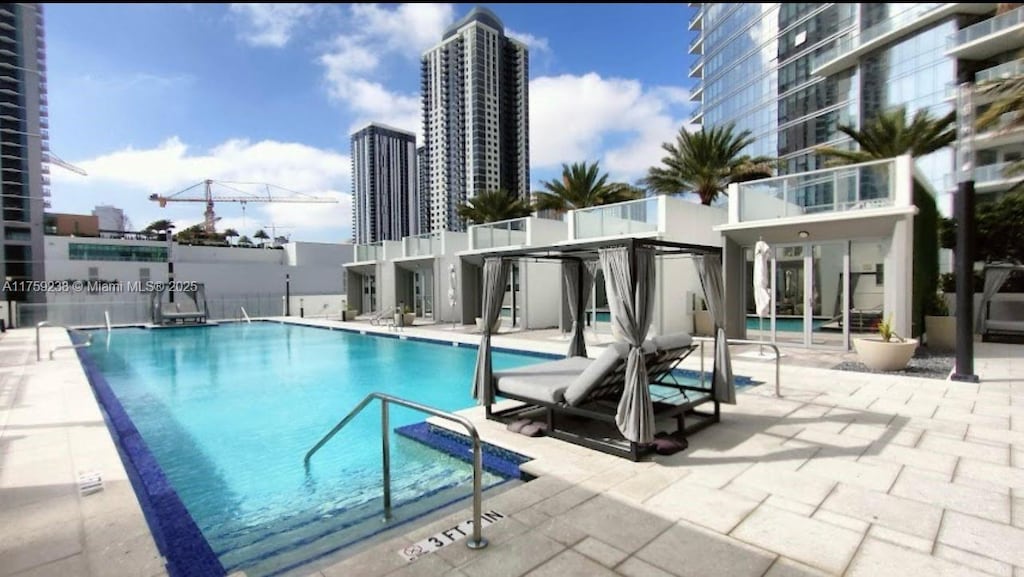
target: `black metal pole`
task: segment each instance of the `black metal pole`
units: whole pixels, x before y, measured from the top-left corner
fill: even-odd
[[[290,274],[286,274],[286,289],[285,316],[290,316]]]
[[[956,223],[955,273],[956,287],[956,348],[954,373],[951,378],[956,381],[978,382],[979,378],[974,372],[973,363],[974,359],[973,308],[974,289],[975,199],[973,179],[958,183],[954,202],[954,216]]]

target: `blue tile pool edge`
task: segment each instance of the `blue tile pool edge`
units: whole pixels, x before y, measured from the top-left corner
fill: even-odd
[[[103,412],[108,430],[112,436],[155,543],[166,562],[166,569],[171,577],[210,577],[226,575],[225,570],[148,447],[85,347],[76,350],[81,365]],[[72,342],[83,340],[71,333]]]
[[[466,435],[424,422],[420,422],[396,428],[394,433],[420,443],[466,463],[472,463],[471,439]],[[522,474],[519,465],[533,459],[502,447],[481,441],[481,457],[483,470],[510,479],[522,479]]]

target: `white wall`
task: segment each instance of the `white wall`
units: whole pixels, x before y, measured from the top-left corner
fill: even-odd
[[[529,234],[528,242],[532,246],[544,246],[568,240],[569,236],[568,223],[563,220],[544,219],[535,217],[531,217],[528,222]]]
[[[347,243],[327,243],[294,242],[283,245],[287,264],[294,266],[311,265],[340,265],[354,261],[354,245]]]
[[[172,258],[176,265],[180,262],[213,263],[228,262],[263,263],[281,265],[286,264],[286,258],[285,251],[281,249],[233,247],[217,247],[180,245],[175,243],[172,252]],[[117,241],[132,244],[140,244],[132,241]],[[167,243],[155,243],[159,245]]]
[[[728,215],[726,208],[706,206],[674,197],[664,197],[665,219],[665,229],[662,235],[664,239],[678,242],[721,247],[722,243],[721,233],[713,230],[713,227],[727,223]]]
[[[524,305],[524,320],[526,329],[536,329],[551,328],[559,326],[559,319],[562,307],[561,296],[561,270],[560,263],[554,262],[536,262],[520,261],[521,273],[520,283]]]

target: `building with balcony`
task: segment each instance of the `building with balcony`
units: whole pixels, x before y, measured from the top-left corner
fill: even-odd
[[[132,228],[129,220],[122,209],[108,205],[99,205],[94,208],[92,214],[97,217],[99,230],[115,233],[128,231]]]
[[[357,243],[370,243],[386,240],[396,240],[420,233],[420,191],[418,187],[417,152],[414,133],[376,123],[372,123],[351,135],[353,240]]]
[[[43,259],[44,245],[44,211],[49,205],[49,187],[46,58],[42,4],[30,3],[0,3],[0,184],[3,216],[0,220],[0,244],[3,248],[0,260],[0,278],[25,281],[30,280],[39,281],[45,278]],[[3,295],[4,300],[23,301],[38,301],[43,297],[38,294],[13,291]]]
[[[526,199],[530,193],[529,142],[529,67],[527,46],[507,36],[502,23],[495,14],[486,8],[476,7],[465,17],[448,28],[441,42],[423,54],[421,85],[424,140],[426,163],[426,193],[429,197],[429,228],[420,232],[461,231],[466,227],[457,214],[457,206],[484,190],[504,189]]]

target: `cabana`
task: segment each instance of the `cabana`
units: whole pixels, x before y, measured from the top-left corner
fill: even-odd
[[[175,293],[186,295],[187,300],[175,302],[164,302],[164,295],[173,290],[170,284],[164,284],[149,293],[150,299],[150,308],[152,324],[158,326],[164,326],[178,324],[206,324],[208,316],[208,311],[205,293],[205,285],[201,283],[192,283],[194,288],[175,291]]]
[[[685,434],[719,421],[721,403],[735,404],[735,387],[724,329],[725,310],[720,248],[648,238],[620,238],[581,243],[565,243],[542,247],[498,249],[484,254],[482,313],[485,326],[478,353],[472,392],[478,403],[485,405],[488,418],[497,419],[524,410],[522,406],[500,411],[491,410],[496,394],[542,408],[547,415],[550,436],[635,460],[651,451],[656,433],[656,407],[673,409],[666,415],[676,418],[678,433]],[[512,260],[561,261],[563,286],[572,323],[567,359],[546,364],[550,370],[538,380],[536,367],[533,371],[535,387],[516,396],[500,389],[491,366],[491,324],[498,318]],[[654,403],[651,393],[652,375],[663,385],[677,362],[693,349],[688,335],[662,335],[662,341],[647,339],[652,319],[656,281],[656,258],[674,256],[691,256],[698,272],[706,299],[715,322],[715,362],[710,388],[677,385],[685,400],[681,403]],[[609,347],[597,360],[586,359],[583,314],[592,289],[598,264],[604,275],[612,325],[620,341]],[[561,429],[553,420],[561,414],[613,422],[623,439],[619,440],[596,439]],[[604,414],[595,409],[596,403],[583,406],[602,394],[614,405]],[[683,417],[689,413],[704,417],[699,427],[684,428]],[[709,402],[714,413],[699,413],[695,407]],[[687,392],[699,398],[688,400]],[[497,378],[509,375],[504,370]]]
[[[995,263],[984,266],[984,288],[976,319],[976,329],[982,336],[984,342],[1000,337],[1024,337],[1024,320],[1018,316],[1012,316],[1008,318],[992,318],[991,304],[993,299],[1011,275],[1016,274],[1024,275],[1024,265],[1008,263]]]

